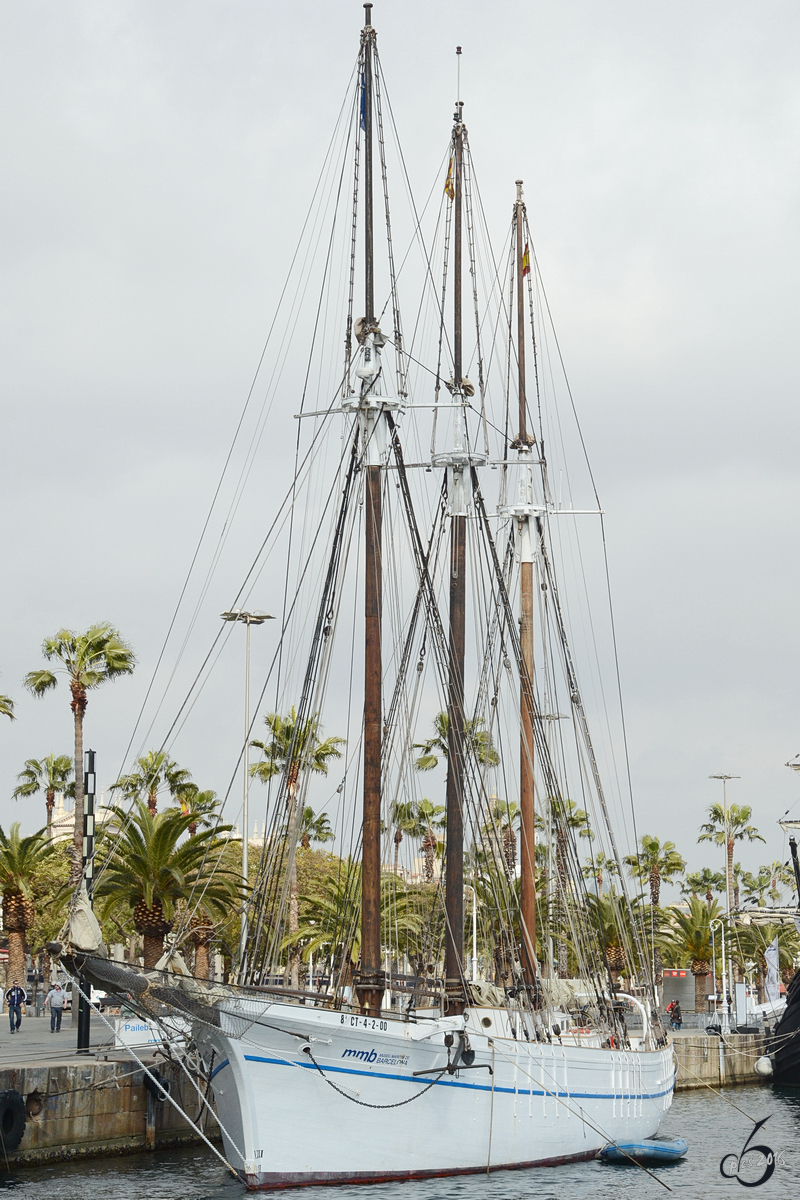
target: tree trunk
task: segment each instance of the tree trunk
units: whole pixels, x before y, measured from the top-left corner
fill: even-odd
[[[706,1010],[706,980],[710,971],[699,972],[694,974],[695,988],[695,1013],[704,1013]]]
[[[399,828],[395,830],[394,839],[394,872],[396,876],[398,873],[398,867],[399,851],[403,836],[402,832]]]
[[[164,953],[164,934],[150,931],[146,931],[143,936],[144,954],[144,969],[153,969]]]
[[[733,861],[734,857],[735,843],[733,839],[729,839],[727,843],[727,897],[729,910],[734,907],[733,898]]]
[[[77,681],[73,680],[70,685],[72,695],[71,706],[74,716],[75,795],[74,812],[73,853],[70,881],[73,886],[78,885],[82,872],[84,799],[83,742],[83,720],[88,701],[86,691]],[[77,1004],[74,1019],[73,1023],[77,1021]]]
[[[51,964],[51,959],[48,953],[44,952],[42,956],[42,971],[43,981],[42,985],[45,995],[49,992],[50,988]]]
[[[424,858],[424,868],[425,880],[429,883],[433,881],[434,877],[434,861],[437,843],[437,840],[431,828],[429,828],[424,837],[422,843],[422,850]]]
[[[11,930],[7,932],[8,942],[8,963],[7,978],[10,985],[15,978],[22,987],[26,987],[26,962],[24,944],[24,931]]]
[[[151,790],[148,794],[148,808],[151,816],[155,817],[157,809],[157,793]]]
[[[652,866],[649,879],[650,885],[651,903],[654,908],[658,908],[660,899],[660,893],[661,877],[659,869],[657,865]]]
[[[505,861],[506,875],[509,880],[513,877],[516,867],[516,859],[517,843],[516,834],[510,825],[504,829],[502,837],[503,856]]]
[[[49,788],[46,793],[46,823],[48,840],[52,838],[52,822],[55,798],[55,791]]]
[[[209,952],[208,943],[204,940],[195,943],[194,977],[208,981],[209,975]]]

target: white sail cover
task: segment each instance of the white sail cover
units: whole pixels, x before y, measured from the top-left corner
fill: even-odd
[[[773,1003],[779,1000],[779,956],[778,937],[776,936],[764,952],[767,965],[767,975],[765,985],[765,994],[768,1002]]]
[[[67,931],[67,941],[73,949],[89,953],[93,953],[99,950],[102,944],[102,934],[101,929],[92,909],[88,894],[85,880],[82,880],[81,887],[70,916]]]

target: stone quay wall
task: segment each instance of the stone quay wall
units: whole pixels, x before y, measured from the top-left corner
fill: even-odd
[[[755,1063],[766,1051],[766,1040],[763,1034],[726,1034],[724,1038],[711,1035],[675,1036],[673,1043],[678,1066],[675,1084],[675,1091],[692,1089],[708,1085],[715,1089],[722,1087],[747,1084],[768,1083],[767,1079],[755,1072]]]
[[[17,1150],[7,1152],[7,1161],[20,1166],[201,1143],[203,1141],[168,1100],[156,1101],[145,1087],[143,1070],[130,1060],[106,1062],[90,1060],[80,1064],[38,1065],[0,1069],[0,1092],[9,1089],[19,1092],[25,1101],[27,1119],[22,1140]],[[171,1093],[192,1120],[214,1142],[219,1138],[216,1122],[181,1069],[162,1063],[146,1062],[149,1069],[156,1065],[161,1077],[170,1081]]]

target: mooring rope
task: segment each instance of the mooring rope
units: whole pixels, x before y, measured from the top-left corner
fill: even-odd
[[[350,1095],[326,1076],[322,1068],[316,1060],[309,1046],[303,1046],[303,1052],[307,1053],[315,1067],[325,1081],[337,1092],[345,1098],[356,1104],[373,1109],[391,1109],[403,1106],[419,1098],[431,1089],[447,1071],[446,1065],[430,1083],[419,1092],[399,1102],[384,1105],[368,1103]]]

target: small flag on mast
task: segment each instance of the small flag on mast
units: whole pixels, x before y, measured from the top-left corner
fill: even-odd
[[[444,191],[451,201],[454,199],[454,188],[453,175],[454,159],[451,153]]]
[[[529,245],[526,241],[522,262],[522,274],[523,278],[530,273],[530,266]]]

